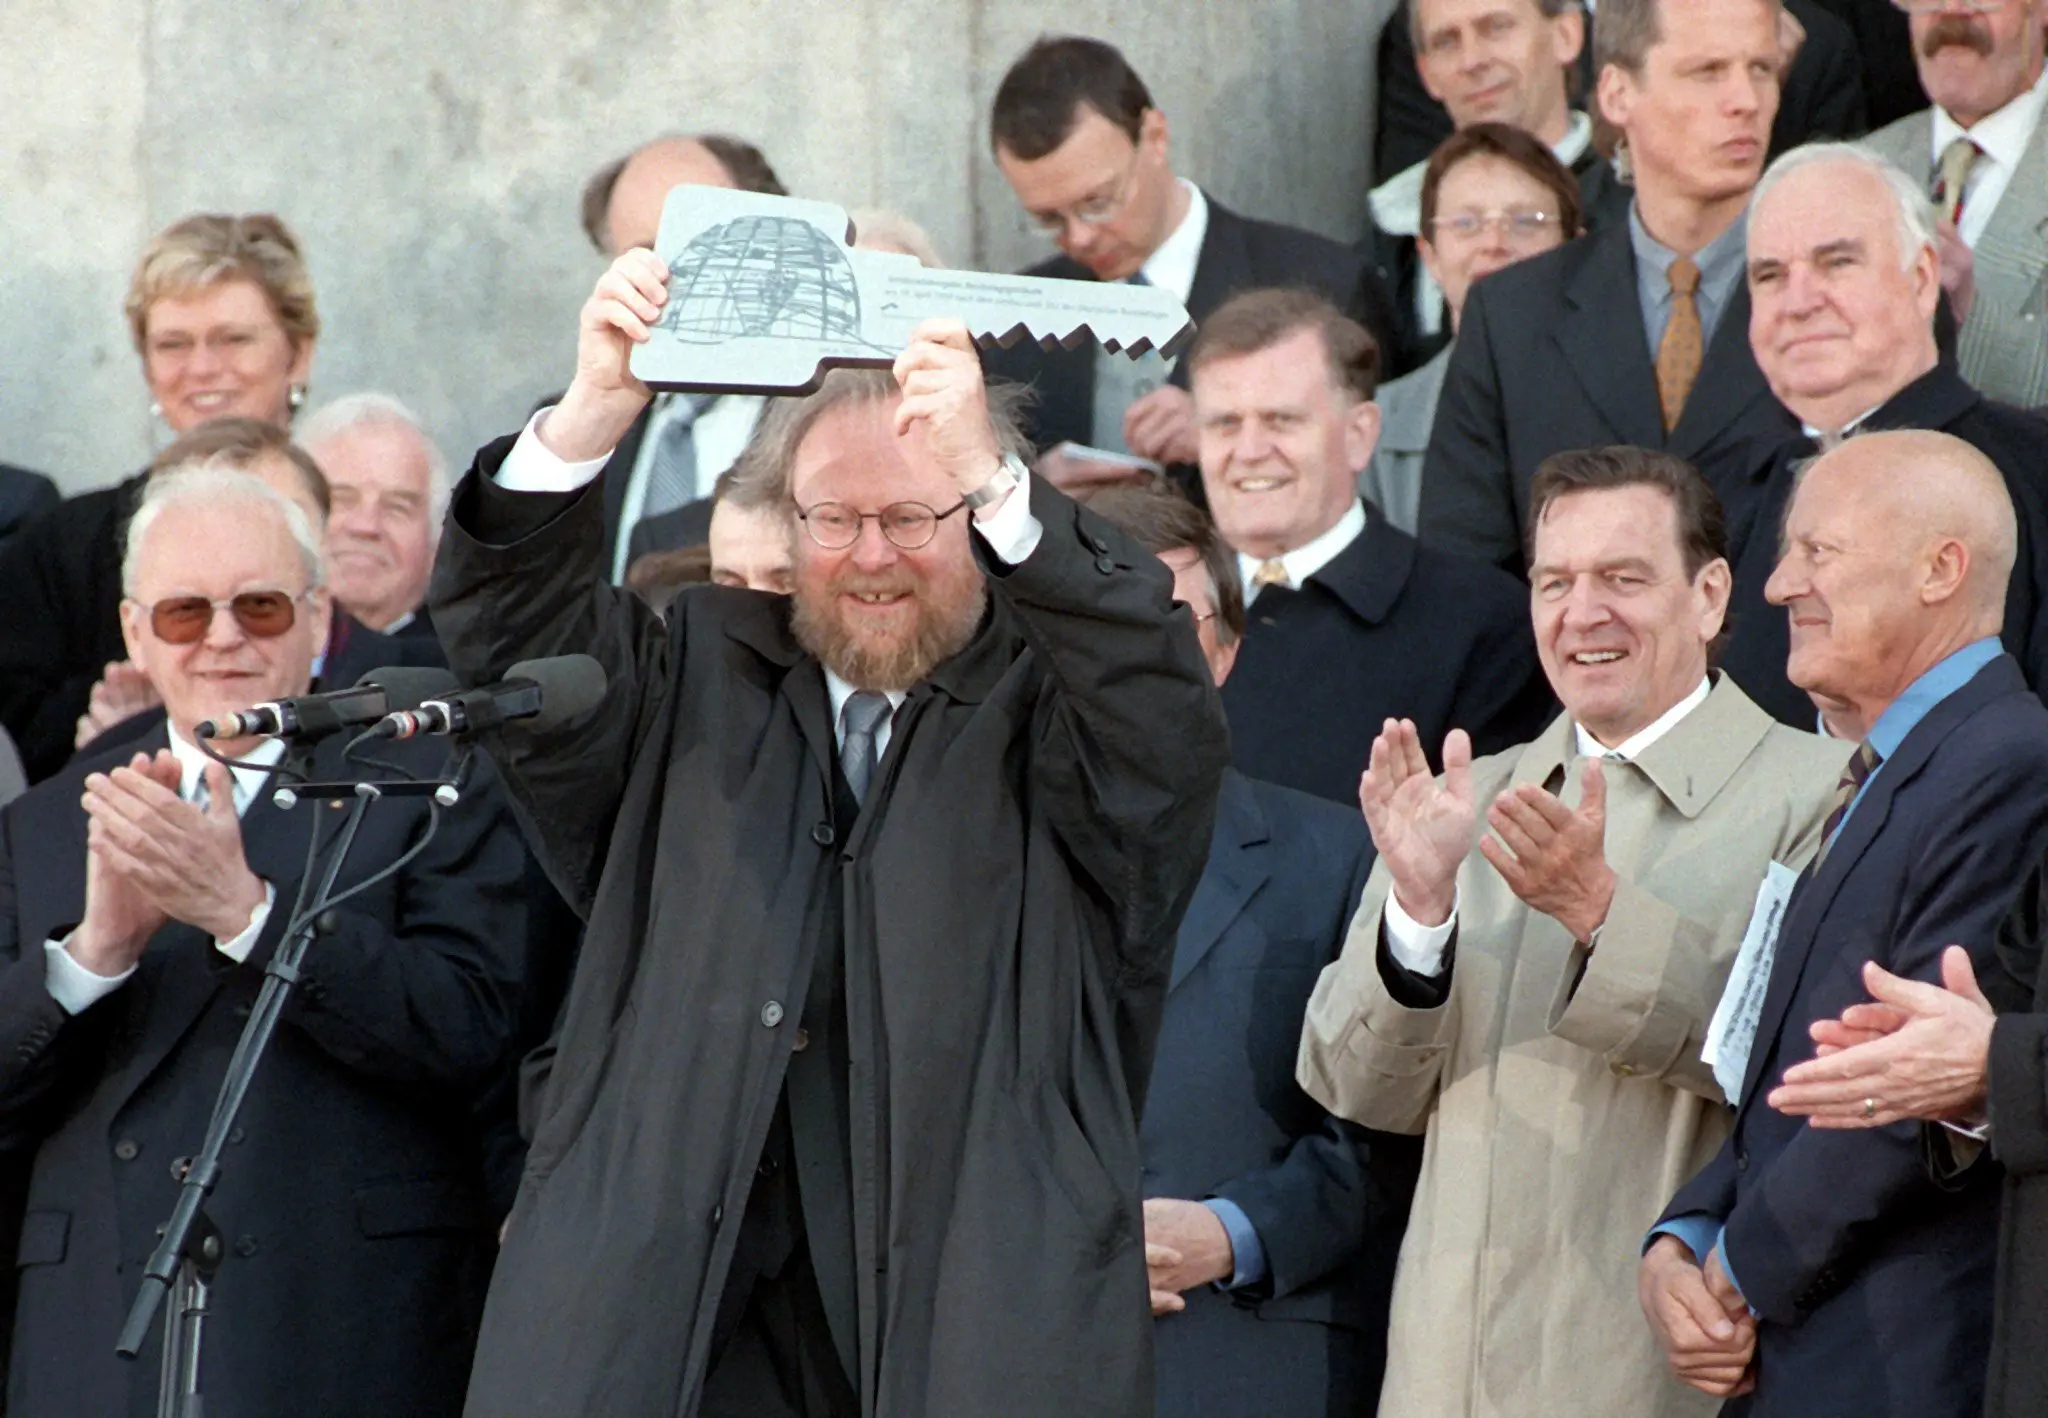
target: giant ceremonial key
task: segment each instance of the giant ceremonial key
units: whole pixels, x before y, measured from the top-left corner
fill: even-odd
[[[1159,287],[926,269],[913,256],[851,248],[849,219],[843,208],[825,203],[695,185],[675,188],[666,200],[656,248],[670,269],[668,298],[647,342],[633,349],[631,371],[654,389],[789,394],[809,391],[830,366],[890,367],[920,322],[937,316],[961,319],[981,345],[1009,347],[1021,338],[1071,348],[1091,338],[1113,353],[1175,355],[1194,330],[1182,305]]]

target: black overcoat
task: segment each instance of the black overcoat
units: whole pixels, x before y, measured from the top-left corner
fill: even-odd
[[[525,1176],[493,1283],[467,1410],[475,1417],[694,1414],[744,1207],[797,1038],[816,950],[840,944],[825,924],[844,911],[850,1068],[851,1208],[858,1314],[856,1381],[864,1412],[892,1418],[1149,1414],[1151,1382],[1136,1126],[1180,914],[1204,864],[1225,748],[1221,712],[1193,631],[1161,564],[1042,482],[1029,491],[1043,541],[1015,568],[983,560],[992,608],[973,643],[910,691],[857,824],[835,833],[830,778],[836,751],[822,670],[792,639],[787,599],[714,586],[685,590],[665,627],[635,599],[602,583],[600,494],[508,494],[487,480],[511,444],[488,445],[456,497],[431,596],[434,618],[459,675],[484,680],[526,657],[587,650],[606,665],[610,695],[588,719],[543,734],[507,730],[495,754],[554,874],[589,924]]]

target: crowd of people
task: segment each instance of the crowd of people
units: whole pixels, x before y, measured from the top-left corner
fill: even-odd
[[[214,1413],[1199,1418],[1613,1414],[1977,1418],[2048,1410],[2048,440],[2048,0],[1403,0],[1381,39],[1380,179],[1351,243],[1233,211],[1176,169],[1167,118],[1122,52],[1090,37],[1042,37],[1003,74],[986,121],[996,168],[1058,252],[1028,275],[1162,287],[1196,324],[1178,356],[975,341],[958,321],[926,321],[890,370],[833,371],[806,396],[650,391],[628,362],[668,300],[659,215],[679,184],[788,195],[766,154],[730,134],[655,137],[584,186],[580,222],[605,264],[580,312],[573,378],[457,477],[403,401],[375,390],[310,401],[322,325],[310,254],[279,215],[193,214],[139,254],[124,308],[165,448],[132,477],[78,496],[0,468],[0,1233],[13,1239],[4,1408],[18,1418],[158,1412],[159,1340],[130,1362],[114,1346],[260,991],[292,932],[312,941],[205,1205],[220,1242],[196,1383]],[[362,816],[343,879],[365,885],[313,920],[286,908],[348,803],[272,790],[362,772],[343,745],[239,732],[232,714],[411,666],[486,685],[535,658],[593,655],[609,685],[596,710],[483,735],[455,808],[393,795]],[[913,220],[856,211],[855,243],[942,262]],[[383,768],[432,780],[467,746],[426,737],[383,745]]]

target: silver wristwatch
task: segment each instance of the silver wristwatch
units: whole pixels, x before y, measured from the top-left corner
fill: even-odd
[[[975,511],[999,501],[1012,489],[1023,484],[1028,478],[1028,469],[1015,454],[1007,454],[988,481],[974,491],[963,494],[963,502],[970,511]]]

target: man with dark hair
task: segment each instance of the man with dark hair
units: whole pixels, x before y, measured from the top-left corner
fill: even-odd
[[[1371,863],[1368,838],[1356,811],[1226,770],[1206,868],[1179,931],[1142,1132],[1145,1230],[1153,1296],[1158,1418],[1241,1418],[1272,1414],[1343,1418],[1373,1410],[1383,1367],[1388,1293],[1419,1149],[1411,1139],[1376,1136],[1332,1117],[1303,1094],[1292,1078],[1296,1033],[1315,974],[1335,957]],[[1235,557],[1199,507],[1157,482],[1105,488],[1087,503],[1173,571],[1176,599],[1192,608],[1209,669],[1219,684],[1227,682],[1245,624]]]
[[[1106,522],[1020,470],[1016,428],[990,400],[964,323],[921,324],[893,370],[836,370],[812,396],[773,403],[752,447],[799,517],[790,596],[713,586],[684,592],[662,627],[638,601],[601,584],[600,506],[590,483],[650,395],[629,371],[629,352],[669,297],[666,265],[637,249],[617,258],[582,309],[575,382],[525,433],[487,446],[455,496],[430,605],[460,674],[487,683],[523,659],[583,650],[604,663],[609,693],[587,717],[548,730],[515,725],[490,740],[551,870],[590,925],[540,1105],[531,1158],[492,1281],[469,1399],[469,1418],[685,1412],[708,1418],[841,1418],[1019,1413],[1128,1418],[1152,1406],[1137,1133],[1179,920],[1197,879],[1228,747],[1191,615],[1172,603],[1170,573]]]
[[[1580,205],[1590,225],[1616,186],[1611,169],[1593,145],[1593,120],[1572,104],[1579,57],[1586,44],[1586,19],[1576,0],[1414,0],[1407,17],[1416,40],[1415,63],[1425,89],[1446,108],[1459,133],[1483,122],[1518,128],[1541,142],[1578,179]],[[1399,363],[1418,367],[1448,343],[1452,332],[1444,291],[1418,254],[1418,239],[1428,236],[1420,204],[1427,165],[1426,156],[1394,172],[1371,191],[1369,200],[1376,261],[1394,293],[1402,343]],[[1614,197],[1625,211],[1626,193]]]
[[[1812,726],[1815,705],[1786,672],[1790,630],[1785,612],[1767,604],[1766,588],[1777,561],[1779,528],[1803,467],[1816,453],[1855,433],[1918,428],[1952,433],[1985,454],[2004,473],[2017,518],[2018,542],[2000,635],[2036,692],[2048,692],[2048,492],[2040,476],[2048,419],[1983,397],[1939,354],[1934,324],[1941,291],[1939,239],[1931,210],[1912,179],[1861,144],[1809,144],[1775,160],[1757,189],[1749,224],[1750,343],[1770,390],[1801,428],[1758,459],[1749,483],[1757,507],[1755,531],[1736,563],[1732,640],[1723,663],[1761,705],[1787,723]]]
[[[1358,477],[1372,456],[1380,419],[1372,401],[1378,352],[1369,334],[1320,296],[1300,290],[1258,290],[1226,301],[1205,323],[1187,357],[1198,415],[1202,478],[1219,530],[1236,553],[1250,609],[1247,636],[1224,692],[1236,766],[1252,776],[1349,804],[1379,724],[1390,716],[1415,718],[1436,741],[1456,726],[1491,750],[1521,741],[1539,727],[1553,707],[1530,642],[1523,589],[1504,572],[1421,546],[1358,496]]]
[[[991,137],[996,163],[1031,218],[1063,252],[1026,274],[1084,280],[1141,282],[1172,291],[1198,324],[1232,294],[1252,287],[1298,285],[1319,289],[1390,348],[1394,322],[1387,294],[1363,257],[1312,233],[1236,215],[1172,171],[1167,120],[1122,54],[1101,40],[1050,36],[1035,42],[1005,75],[992,104]],[[1111,356],[1094,347],[1048,352],[1026,340],[986,358],[990,372],[1035,387],[1038,396],[1027,430],[1042,455],[1063,442],[1105,449],[1177,468],[1192,491],[1197,445],[1184,362]],[[1101,466],[1052,456],[1040,468],[1057,481],[1079,483]]]
[[[1481,282],[1468,299],[1445,378],[1423,480],[1419,527],[1424,542],[1520,570],[1531,476],[1552,452],[1625,443],[1668,451],[1696,465],[1726,507],[1732,554],[1741,555],[1755,507],[1749,476],[1758,445],[1770,446],[1793,428],[1772,398],[1750,352],[1748,295],[1743,285],[1743,214],[1763,163],[1779,85],[1778,0],[1602,0],[1594,20],[1601,110],[1623,136],[1635,189],[1627,218]]]
[[[1303,1087],[1337,1113],[1371,1127],[1427,1135],[1426,1162],[1397,1272],[1382,1413],[1409,1418],[1596,1413],[1645,1418],[1704,1418],[1714,1407],[1670,1379],[1629,1304],[1640,1238],[1665,1192],[1709,1156],[1726,1131],[1723,1085],[1700,1057],[1716,999],[1736,957],[1762,880],[1799,870],[1812,855],[1847,748],[1774,723],[1709,664],[1730,587],[1719,505],[1695,471],[1667,453],[1606,447],[1552,456],[1531,487],[1529,609],[1545,671],[1566,712],[1529,744],[1478,761],[1464,732],[1443,741],[1443,778],[1433,781],[1415,722],[1387,720],[1359,794],[1379,857],[1340,961],[1325,971],[1308,1008],[1298,1068]]]
[[[602,481],[610,579],[621,585],[634,558],[642,552],[689,545],[690,536],[675,536],[673,514],[697,504],[684,529],[701,539],[711,494],[714,481],[738,457],[760,415],[763,400],[755,396],[666,393],[656,398],[620,441]],[[594,246],[608,258],[637,247],[653,248],[665,199],[673,187],[690,183],[787,196],[786,189],[761,149],[739,138],[715,133],[657,138],[599,170],[584,187],[581,223]],[[666,534],[644,529],[645,522],[665,518]]]

